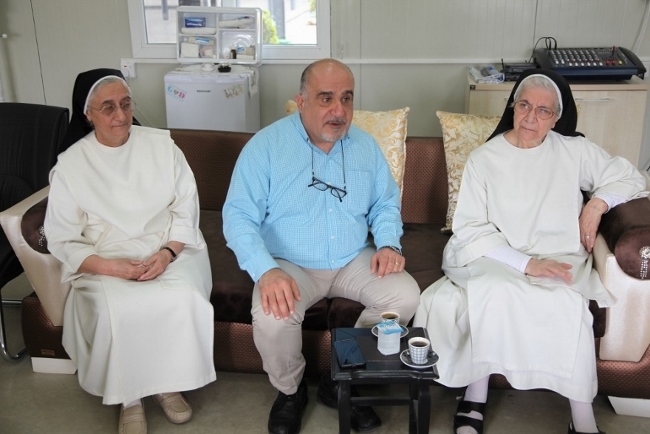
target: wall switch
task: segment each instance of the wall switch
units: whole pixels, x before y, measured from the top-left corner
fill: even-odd
[[[136,67],[135,62],[131,59],[121,59],[121,65],[120,69],[125,78],[135,78],[136,76]]]

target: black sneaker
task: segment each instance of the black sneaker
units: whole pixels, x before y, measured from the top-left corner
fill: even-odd
[[[350,426],[358,432],[364,432],[373,430],[381,426],[381,420],[371,407],[367,406],[355,406],[353,405],[350,412],[351,416],[350,421]],[[317,400],[328,407],[338,409],[338,383],[332,380],[329,374],[322,375],[318,388],[317,395]],[[355,387],[351,387],[351,396],[356,397],[361,396]]]
[[[301,427],[301,420],[308,401],[308,395],[307,386],[304,378],[299,385],[296,393],[289,395],[279,392],[270,412],[268,424],[268,430],[270,434],[299,434]]]

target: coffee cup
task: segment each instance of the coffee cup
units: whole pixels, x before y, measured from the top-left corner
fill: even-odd
[[[380,319],[382,322],[385,321],[394,321],[398,323],[399,323],[400,317],[399,313],[391,311],[387,311],[389,312],[384,312],[380,314]]]
[[[430,342],[428,339],[421,337],[414,337],[408,340],[409,354],[411,359],[414,364],[421,365],[426,363],[430,349]]]

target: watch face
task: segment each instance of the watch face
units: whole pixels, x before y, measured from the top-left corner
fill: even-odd
[[[639,252],[641,258],[644,259],[650,259],[650,246],[645,246],[641,248]]]

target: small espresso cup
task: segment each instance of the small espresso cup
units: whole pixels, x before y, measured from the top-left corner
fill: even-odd
[[[390,311],[386,312],[384,312],[380,314],[380,320],[383,321],[394,321],[398,323],[399,323],[400,317],[399,313]]]
[[[413,363],[416,364],[421,365],[426,363],[430,349],[430,342],[428,339],[421,337],[414,337],[408,340],[408,344],[410,357]]]

